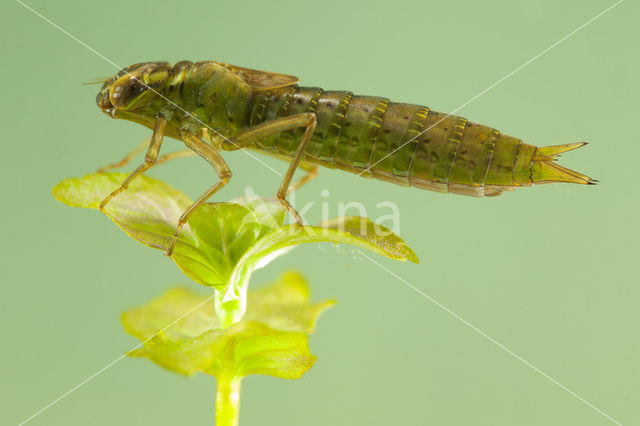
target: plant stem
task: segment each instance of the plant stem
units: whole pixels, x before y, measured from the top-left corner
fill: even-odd
[[[217,384],[216,405],[216,426],[238,426],[240,396],[241,382],[242,378],[238,377],[229,376],[225,374],[221,374]]]
[[[238,300],[232,300],[224,301],[225,296],[225,292],[217,290],[215,290],[215,298],[214,300],[216,312],[220,320],[220,326],[224,329],[240,321],[242,317],[243,311],[239,306],[240,304]]]

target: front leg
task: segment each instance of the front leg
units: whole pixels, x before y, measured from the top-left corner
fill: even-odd
[[[145,156],[144,163],[136,168],[121,185],[121,186],[104,198],[99,207],[99,209],[103,212],[108,202],[128,187],[132,180],[156,164],[159,152],[162,142],[167,121],[164,117],[158,117],[155,123],[154,129],[150,144]]]

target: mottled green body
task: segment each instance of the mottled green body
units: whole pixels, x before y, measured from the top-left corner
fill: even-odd
[[[433,111],[423,106],[391,102],[386,98],[355,95],[346,91],[324,91],[320,88],[294,87],[253,95],[249,126],[279,117],[304,112],[316,113],[318,124],[305,156],[305,161],[327,167],[340,169],[406,186],[413,186],[443,192],[453,192],[479,196],[498,191],[498,187],[531,184],[530,166],[535,150],[534,146],[523,144],[520,140],[501,134],[495,129],[469,122],[463,118]],[[293,155],[300,137],[300,131],[287,133],[258,142],[254,148],[286,156]]]
[[[582,144],[571,144],[562,149],[538,148],[486,126],[470,122],[464,118],[433,111],[424,106],[391,102],[388,98],[355,95],[347,91],[327,91],[313,87],[298,87],[296,77],[251,70],[213,61],[193,63],[184,60],[170,68],[168,79],[155,89],[157,97],[143,100],[140,108],[130,107],[112,112],[113,117],[132,120],[152,128],[158,113],[170,118],[164,133],[180,140],[180,129],[208,139],[224,149],[235,149],[229,145],[220,145],[213,136],[215,132],[231,140],[242,131],[275,119],[303,113],[315,113],[317,125],[301,161],[331,168],[336,168],[401,185],[476,196],[495,195],[513,187],[555,181],[590,183],[589,178],[552,164],[555,153],[573,149]],[[283,132],[251,143],[245,147],[285,158],[293,158],[304,129]],[[104,87],[113,87],[112,82],[107,82]],[[102,91],[97,100],[107,95]],[[542,155],[545,149],[551,156]]]
[[[193,63],[189,61],[181,61],[171,68],[169,77],[163,86],[155,89],[158,93],[152,101],[139,109],[129,111],[116,109],[116,117],[138,122],[152,128],[159,113],[163,112],[170,117],[165,133],[173,138],[180,139],[180,128],[188,128],[195,134],[201,136],[207,132],[207,128],[212,128],[230,138],[248,125],[248,112],[252,97],[252,89],[232,71],[214,62]]]

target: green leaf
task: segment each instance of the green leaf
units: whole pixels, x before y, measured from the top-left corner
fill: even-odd
[[[180,244],[182,233],[172,256],[173,259],[186,275],[203,285],[212,286],[224,286],[236,263],[246,251],[250,247],[257,241],[262,232],[262,226],[252,211],[242,205],[229,203],[206,203],[196,210],[191,216],[188,223],[194,238],[194,246]],[[173,230],[167,242],[167,247],[173,235]]]
[[[164,294],[142,307],[127,311],[122,316],[123,325],[128,333],[143,341],[149,339],[157,332],[166,328],[169,338],[184,339],[194,338],[212,329],[220,328],[220,323],[214,308],[214,294],[203,295],[182,287],[178,287],[169,290]]]
[[[396,235],[386,228],[361,217],[347,217],[330,220],[318,226],[283,225],[286,213],[278,200],[267,200],[256,197],[243,197],[232,203],[205,203],[193,212],[180,234],[172,258],[185,274],[200,284],[213,287],[220,291],[216,298],[216,305],[219,310],[223,328],[239,321],[246,311],[248,282],[253,272],[299,244],[317,242],[347,243],[396,260],[418,262],[415,253]],[[186,196],[157,180],[143,176],[133,181],[130,187],[111,200],[105,211],[122,229],[139,242],[158,249],[167,250],[173,237],[179,215],[192,203]],[[81,178],[65,180],[54,188],[56,198],[72,206],[96,208],[104,197],[117,188],[127,175],[120,173],[98,173]]]
[[[255,201],[246,201],[248,207],[233,203],[206,203],[196,210],[181,231],[172,258],[185,274],[199,283],[207,286],[222,287],[226,284],[236,262],[257,240],[261,235],[273,229],[261,224],[267,220],[268,212],[273,206],[262,207]],[[160,181],[142,175],[133,181],[129,188],[119,194],[108,203],[105,209],[107,214],[119,227],[136,240],[148,246],[167,251],[177,227],[178,219],[191,202],[185,195]],[[97,209],[102,199],[119,187],[127,175],[120,173],[98,173],[79,178],[67,179],[56,186],[52,192],[58,200],[72,206]],[[260,221],[253,212],[260,213]]]
[[[307,334],[299,332],[286,332],[274,330],[260,323],[251,321],[243,321],[228,328],[219,340],[216,348],[219,355],[216,361],[204,372],[216,376],[227,369],[234,372],[236,377],[243,377],[254,374],[260,374],[295,380],[312,367],[316,359],[309,351]]]
[[[286,378],[297,378],[311,367],[315,359],[308,351],[307,335],[312,332],[319,315],[333,305],[333,301],[314,303],[309,302],[309,288],[302,276],[295,272],[289,272],[280,276],[274,283],[249,292],[250,305],[245,320],[225,329],[220,329],[220,321],[213,306],[213,295],[206,296],[181,288],[173,289],[142,307],[125,312],[121,318],[127,332],[143,341],[143,347],[130,352],[131,356],[145,357],[168,369],[182,374],[191,375],[199,371],[218,377],[223,372],[235,377],[243,377],[250,374],[265,374]]]
[[[142,340],[148,339],[158,331],[167,328],[166,333],[171,338],[193,338],[209,330],[219,328],[221,323],[214,307],[214,294],[201,294],[182,287],[176,287],[142,307],[128,311],[123,314],[122,320],[128,333]],[[312,333],[318,316],[336,302],[330,300],[318,303],[310,303],[310,289],[303,276],[292,270],[280,275],[273,283],[248,291],[249,306],[245,318],[264,323],[275,329]]]
[[[298,332],[285,332],[276,330],[255,321],[243,321],[223,330],[213,330],[189,340],[172,340],[163,332],[158,333],[148,341],[144,343],[144,347],[130,352],[130,356],[147,358],[165,368],[178,373],[190,375],[200,372],[219,377],[223,374],[228,377],[239,378],[254,374],[260,374],[295,380],[312,367],[316,359],[309,351],[307,334]]]
[[[294,271],[289,271],[280,275],[276,281],[269,285],[250,290],[248,294],[248,306],[245,319],[257,321],[267,324],[271,327],[279,330],[294,331],[309,333],[314,333],[316,322],[320,314],[334,305],[336,301],[330,300],[317,303],[310,303],[310,288],[302,275]]]
[[[118,195],[106,206],[107,215],[126,232],[136,240],[151,247],[166,250],[177,225],[177,221],[180,215],[191,203],[188,197],[163,182],[145,176],[141,176],[132,182],[129,188]],[[128,174],[120,173],[98,173],[79,178],[66,179],[53,188],[53,196],[60,201],[71,206],[98,209],[100,202],[113,191],[117,189],[126,178]],[[180,239],[186,244],[194,245],[193,236],[190,229],[185,225]]]
[[[146,358],[159,365],[169,370],[182,374],[191,376],[200,371],[207,371],[217,362],[216,358],[218,355],[216,348],[216,343],[221,339],[224,334],[225,330],[211,330],[191,339],[172,339],[167,336],[165,332],[161,331],[143,343],[143,347],[129,352],[128,356]]]
[[[290,225],[281,227],[263,237],[252,246],[236,264],[227,287],[220,291],[218,301],[220,308],[226,315],[223,319],[223,326],[236,322],[243,316],[247,305],[246,294],[249,281],[254,270],[262,266],[266,260],[270,261],[284,252],[290,247],[304,243],[319,242],[347,243],[362,248],[366,249],[395,260],[418,262],[417,256],[402,240],[386,228],[361,217],[343,217],[324,223],[324,227]]]
[[[365,248],[392,259],[401,261],[408,260],[414,263],[419,263],[418,257],[415,253],[402,239],[387,228],[379,224],[372,222],[367,218],[355,216],[348,216],[329,220],[320,224],[320,227],[341,231],[367,243],[366,245],[359,244],[347,238],[338,237],[338,242],[342,241]]]
[[[256,196],[244,196],[232,200],[232,203],[240,204],[250,209],[255,215],[258,222],[263,225],[263,233],[266,234],[281,226],[285,221],[287,212],[286,211],[279,200],[275,199],[266,199]]]

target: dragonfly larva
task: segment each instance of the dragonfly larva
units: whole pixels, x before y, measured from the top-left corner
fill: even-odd
[[[232,173],[218,152],[248,148],[289,160],[290,165],[276,196],[300,224],[301,218],[286,199],[287,191],[296,188],[314,176],[318,166],[341,169],[367,177],[430,190],[477,196],[494,196],[516,187],[553,182],[593,184],[593,179],[554,163],[558,154],[578,148],[585,143],[537,147],[483,125],[470,122],[464,118],[433,111],[424,106],[391,102],[387,98],[355,95],[348,91],[326,91],[320,88],[298,86],[299,79],[293,76],[249,69],[214,61],[197,62],[181,61],[172,66],[166,62],[151,62],[132,65],[105,81],[97,97],[98,106],[112,117],[134,121],[153,129],[144,162],[112,193],[101,203],[101,209],[136,177],[152,166],[183,154],[179,152],[157,158],[164,135],[183,141],[188,149],[206,159],[217,172],[220,179],[181,215],[168,255],[172,253],[178,234],[192,211],[228,182]],[[299,165],[309,174],[290,186],[293,174]],[[131,156],[113,166],[126,164]]]

